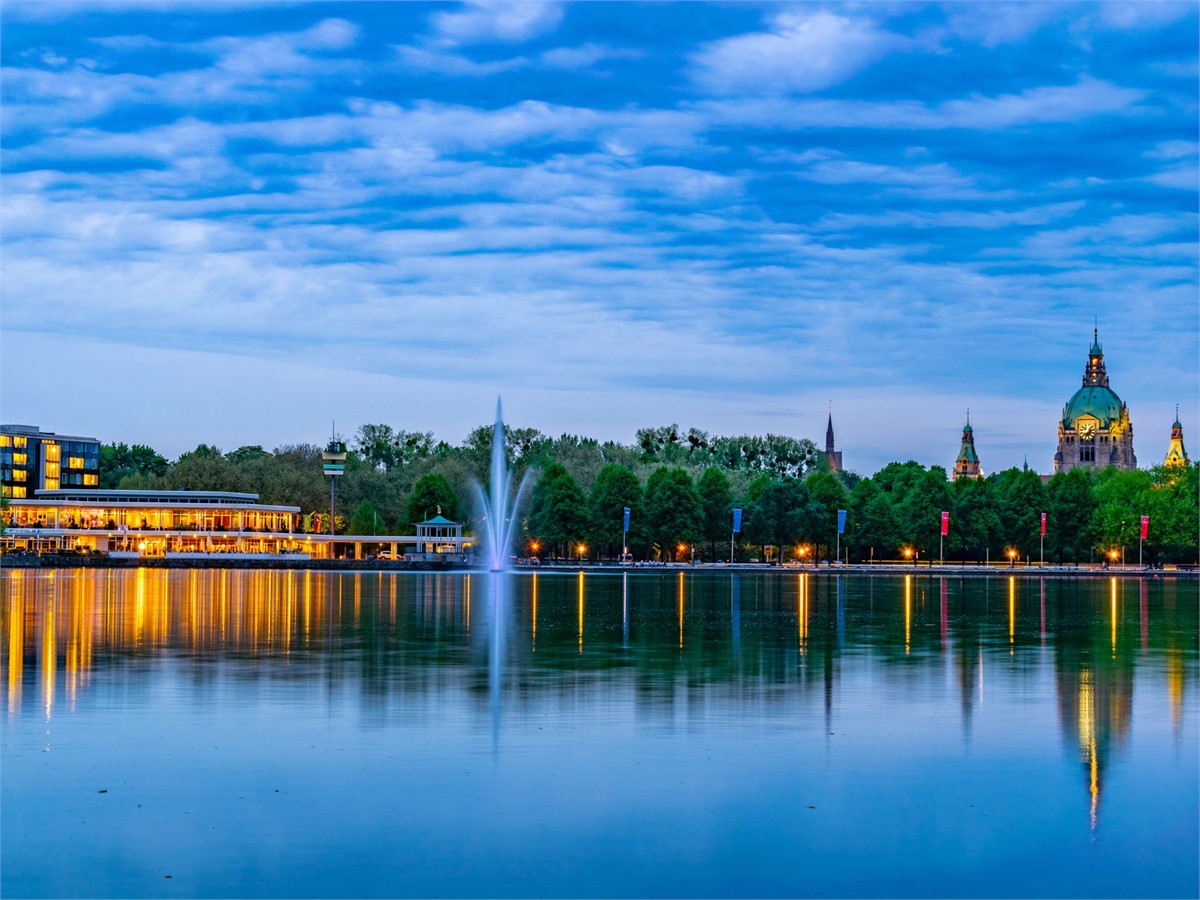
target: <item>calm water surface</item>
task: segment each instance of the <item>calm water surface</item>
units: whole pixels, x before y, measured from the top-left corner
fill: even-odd
[[[5,897],[514,896],[1196,896],[1198,888],[1197,583],[1171,580],[1062,580],[707,573],[486,575],[136,570],[0,573],[6,706],[2,736],[0,891]]]

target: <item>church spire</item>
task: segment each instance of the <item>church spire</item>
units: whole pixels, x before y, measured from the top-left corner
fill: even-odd
[[[1170,443],[1163,465],[1167,467],[1185,467],[1191,462],[1184,445],[1182,426],[1179,420],[1177,404],[1176,411],[1176,418],[1172,427]]]
[[[830,401],[829,408],[829,413],[826,436],[826,453],[833,454],[835,447],[834,430],[832,420],[832,405]]]

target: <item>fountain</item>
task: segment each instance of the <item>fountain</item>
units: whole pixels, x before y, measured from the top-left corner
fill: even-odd
[[[511,487],[512,475],[507,469],[504,428],[502,419],[501,402],[498,397],[496,419],[494,426],[489,486],[490,496],[480,485],[476,484],[477,495],[484,517],[482,529],[484,556],[489,570],[495,572],[505,570],[516,527],[518,522],[517,511],[528,477],[527,471],[509,507],[509,494]]]

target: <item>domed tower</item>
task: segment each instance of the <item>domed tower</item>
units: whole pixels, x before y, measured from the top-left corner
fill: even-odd
[[[982,476],[981,466],[975,450],[972,425],[970,425],[968,412],[967,421],[963,429],[960,451],[955,463],[953,475],[953,481],[962,478],[971,478],[976,479]]]
[[[1058,449],[1054,459],[1054,472],[1067,471],[1077,467],[1101,469],[1111,465],[1121,469],[1135,469],[1137,464],[1133,448],[1133,432],[1127,407],[1110,387],[1101,346],[1098,341],[1098,331],[1094,331],[1094,340],[1090,348],[1082,384],[1065,406],[1058,428]]]
[[[1175,423],[1173,423],[1169,448],[1164,461],[1164,466],[1171,467],[1186,467],[1190,462],[1183,440],[1182,424],[1179,420],[1177,406]]]

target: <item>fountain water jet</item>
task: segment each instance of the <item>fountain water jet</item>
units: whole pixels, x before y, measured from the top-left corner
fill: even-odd
[[[507,468],[504,430],[500,397],[498,400],[491,455],[489,494],[479,484],[475,485],[479,502],[484,515],[483,530],[484,552],[488,570],[495,572],[506,569],[508,555],[518,521],[517,510],[529,476],[527,472],[509,506],[509,497],[512,475]]]

